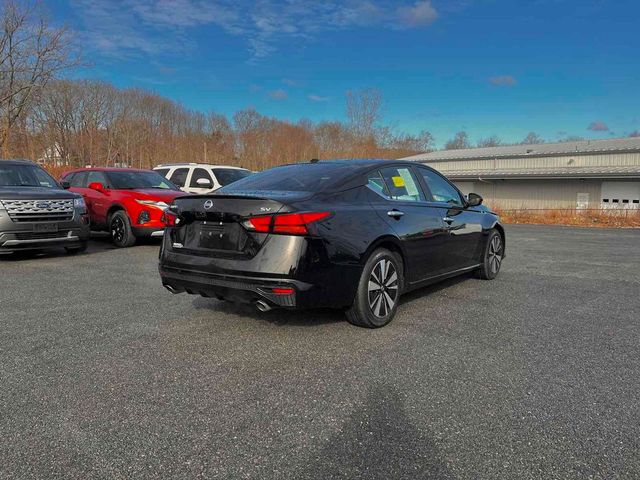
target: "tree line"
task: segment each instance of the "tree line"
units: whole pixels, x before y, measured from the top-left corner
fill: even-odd
[[[179,103],[143,89],[120,89],[107,82],[92,80],[50,80],[39,92],[8,134],[5,147],[16,155],[49,160],[71,165],[123,165],[146,168],[165,162],[200,162],[238,165],[257,170],[280,164],[316,158],[375,156],[393,158],[431,149],[433,140],[428,131],[417,135],[395,133],[391,128],[379,126],[381,99],[377,91],[371,90],[350,93],[347,97],[348,122],[313,122],[306,120],[291,122],[263,115],[251,108],[238,111],[230,118],[215,112],[201,112],[188,109]]]

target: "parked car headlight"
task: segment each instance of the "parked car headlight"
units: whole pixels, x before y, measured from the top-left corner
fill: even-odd
[[[74,198],[74,209],[78,211],[81,215],[87,214],[87,210],[86,203],[83,197],[79,197],[81,198]]]
[[[159,208],[164,210],[168,207],[168,206],[169,205],[164,202],[160,201],[146,200],[142,200],[136,199],[136,202],[143,205],[151,206]]]

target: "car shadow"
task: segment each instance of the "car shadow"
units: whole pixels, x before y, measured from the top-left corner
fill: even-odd
[[[350,417],[333,436],[324,442],[324,447],[310,455],[306,465],[298,478],[327,478],[410,479],[449,479],[454,477],[443,458],[434,440],[433,435],[427,428],[415,426],[406,412],[400,395],[392,385],[376,385],[368,390],[366,396]]]
[[[253,319],[270,323],[279,326],[297,326],[312,327],[326,324],[341,323],[346,321],[344,314],[341,310],[333,309],[313,309],[301,311],[281,309],[274,309],[267,312],[261,312],[254,305],[242,303],[238,303],[210,298],[196,297],[193,302],[193,306],[197,309],[214,311],[219,313],[245,316]]]
[[[407,303],[410,303],[419,299],[438,292],[467,281],[475,279],[473,272],[470,272],[454,277],[414,290],[403,295],[400,300],[400,306]]]
[[[268,322],[280,326],[300,326],[311,327],[326,324],[347,322],[342,309],[329,309],[289,310],[276,308],[267,312],[261,312],[254,305],[229,301],[224,301],[211,298],[196,297],[193,302],[193,306],[197,309],[214,311],[220,313],[246,316],[256,320]],[[473,278],[473,274],[465,274],[428,286],[417,289],[402,296],[400,302],[400,310],[404,305],[438,292]]]

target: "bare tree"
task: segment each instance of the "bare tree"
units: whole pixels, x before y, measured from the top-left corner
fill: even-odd
[[[523,139],[521,143],[522,145],[531,144],[541,144],[545,143],[545,140],[536,133],[534,132],[529,132],[527,136]]]
[[[559,139],[559,142],[572,142],[581,141],[585,140],[584,137],[579,136],[575,135],[570,135],[563,138]]]
[[[71,38],[66,28],[52,28],[39,10],[38,4],[30,0],[26,1],[4,0],[0,13],[0,20],[2,24],[0,35],[0,113],[2,117],[2,124],[0,132],[0,144],[5,154],[12,129],[38,91],[60,72],[77,64],[77,58],[74,54]]]
[[[477,145],[479,147],[493,147],[502,145],[502,142],[500,138],[495,135],[486,138],[482,138],[478,140]]]
[[[468,135],[465,131],[460,131],[455,134],[454,138],[448,141],[445,145],[445,150],[462,149],[471,148],[471,144],[470,144]]]
[[[629,138],[640,137],[640,130],[636,130],[632,132],[628,135]]]
[[[381,119],[382,98],[381,91],[371,88],[354,92],[349,90],[346,95],[346,112],[349,125],[357,139],[364,141],[371,139],[375,134],[375,129],[377,122]]]
[[[142,89],[119,89],[106,82],[91,80],[53,80],[39,90],[15,127],[12,150],[68,165],[117,165],[149,168],[159,163],[204,161],[210,163],[238,165],[257,170],[311,158],[367,157],[397,158],[433,149],[433,136],[426,130],[416,134],[397,133],[392,128],[376,125],[367,119],[379,119],[378,115],[354,115],[355,123],[370,133],[363,138],[355,135],[353,125],[339,122],[325,122],[317,124],[305,119],[295,123],[266,116],[251,108],[236,112],[231,121],[223,115],[189,110],[179,103]]]
[[[417,152],[428,152],[434,150],[434,137],[429,131],[425,130],[416,135],[404,133],[394,133],[387,127],[379,129],[378,139],[378,143],[385,148],[393,150],[404,151],[408,153]]]

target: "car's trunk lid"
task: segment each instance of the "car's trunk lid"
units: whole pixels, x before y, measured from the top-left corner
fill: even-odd
[[[171,245],[173,249],[200,255],[229,257],[238,256],[253,257],[259,250],[269,234],[249,231],[241,224],[249,217],[279,213],[291,211],[291,206],[277,199],[246,195],[229,195],[216,194],[212,195],[192,195],[175,199],[171,209],[180,216],[182,226],[171,230]],[[289,195],[273,195],[282,198],[293,198]]]

